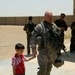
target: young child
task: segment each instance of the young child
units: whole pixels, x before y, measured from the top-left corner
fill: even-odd
[[[23,54],[22,54],[25,48],[24,45],[20,44],[22,43],[17,43],[15,46],[16,53],[15,54],[13,58],[12,59],[12,63],[13,75],[25,75],[25,70],[24,61],[28,61],[36,57],[34,56],[33,56],[28,59],[27,60]]]

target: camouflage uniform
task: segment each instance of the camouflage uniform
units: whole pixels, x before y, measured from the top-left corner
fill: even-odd
[[[75,52],[75,23],[74,21],[71,25],[71,39],[70,50],[71,54],[74,50]]]
[[[57,57],[57,52],[59,51],[55,50],[55,48],[57,44],[55,44],[55,42],[51,39],[49,39],[51,35],[49,33],[47,28],[46,30],[46,27],[44,25],[48,26],[49,29],[52,28],[53,32],[58,33],[58,35],[60,35],[60,31],[54,23],[51,23],[51,24],[45,21],[42,21],[44,22],[40,22],[42,23],[37,25],[32,33],[32,37],[31,38],[30,43],[32,50],[32,51],[36,50],[36,43],[39,43],[38,44],[38,51],[39,53],[37,57],[38,57],[39,70],[37,74],[38,75],[50,75],[51,69],[52,69],[52,65]],[[37,42],[36,41],[37,39]]]

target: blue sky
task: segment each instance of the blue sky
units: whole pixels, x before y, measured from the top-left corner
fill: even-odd
[[[35,16],[43,16],[45,11],[49,10],[53,12],[54,15],[60,15],[61,12],[65,13],[67,15],[73,15],[73,0],[0,0],[0,16],[4,16],[2,17],[7,16],[30,16],[28,15]]]

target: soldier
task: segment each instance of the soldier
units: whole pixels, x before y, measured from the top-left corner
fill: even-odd
[[[74,50],[75,52],[75,20],[73,23],[72,21],[71,28],[71,42],[70,47],[70,51],[72,54]]]
[[[64,22],[65,15],[66,14],[62,13],[61,12],[60,19],[55,20],[55,24],[61,29],[61,35],[60,33],[61,37],[62,43],[63,44],[65,49],[66,49],[64,43],[64,31],[66,31],[68,27],[67,26],[65,20]],[[61,51],[60,49],[58,55],[61,55]]]
[[[32,52],[33,56],[36,56],[37,53],[36,48],[36,41],[37,39],[38,47],[38,57],[37,55],[38,59],[39,69],[38,67],[39,70],[37,74],[38,75],[50,75],[50,73],[52,69],[52,64],[54,64],[54,62],[57,57],[58,50],[56,49],[59,49],[58,44],[58,42],[54,41],[55,40],[51,37],[53,33],[55,33],[58,35],[60,35],[60,29],[55,25],[56,24],[52,22],[53,15],[52,12],[48,11],[46,11],[44,17],[44,21],[43,21],[35,27],[34,32],[33,30],[32,35],[30,41],[30,45],[32,49]],[[53,32],[52,34],[51,31]]]
[[[30,55],[30,48],[29,43],[31,35],[32,30],[33,31],[36,24],[33,22],[32,21],[32,16],[29,16],[28,19],[29,20],[28,23],[25,24],[24,29],[26,31],[27,35],[27,54]]]

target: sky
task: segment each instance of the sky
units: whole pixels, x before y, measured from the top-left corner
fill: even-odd
[[[12,17],[13,15],[13,17],[18,16],[43,16],[46,10],[47,11],[49,10],[52,11],[53,15],[60,15],[60,13],[65,13],[67,15],[73,15],[73,0],[0,0],[0,17],[7,17],[5,16],[10,17],[8,16]]]

